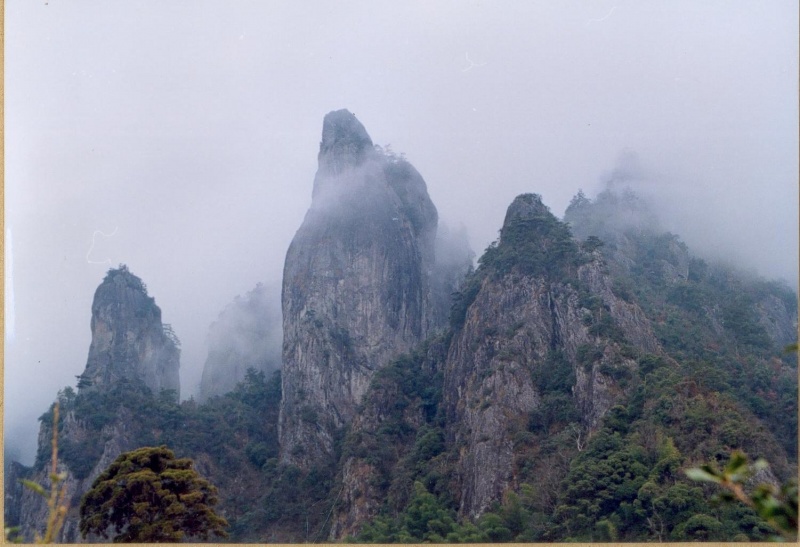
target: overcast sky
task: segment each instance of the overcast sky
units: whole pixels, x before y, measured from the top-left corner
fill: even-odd
[[[559,217],[580,187],[592,198],[621,155],[636,151],[651,193],[663,207],[667,225],[692,246],[798,284],[798,6],[796,1],[495,1],[287,2],[6,0],[5,87],[6,297],[5,414],[7,439],[28,464],[33,459],[38,417],[85,366],[90,340],[90,307],[94,291],[109,267],[125,263],[142,278],[183,343],[181,378],[184,397],[196,391],[206,353],[207,328],[226,304],[261,281],[279,280],[286,250],[309,205],[323,115],[345,107],[357,115],[375,142],[404,153],[424,177],[442,219],[455,228],[463,223],[478,254],[496,237],[507,206],[519,192],[537,192]]]

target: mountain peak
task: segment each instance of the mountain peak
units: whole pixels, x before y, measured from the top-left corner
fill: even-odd
[[[126,287],[147,295],[147,290],[146,286],[139,277],[130,272],[126,264],[120,264],[118,268],[113,268],[109,269],[100,287],[108,289],[115,287],[121,288]]]
[[[537,194],[529,193],[518,195],[509,206],[504,221],[504,228],[516,220],[530,220],[545,215],[551,215],[548,207],[543,204],[541,196]]]
[[[344,109],[330,112],[324,117],[322,135],[319,154],[319,168],[336,175],[346,167],[359,165],[369,152],[373,151],[373,142],[363,125],[349,110]]]
[[[335,430],[349,424],[358,413],[358,407],[375,371],[423,341],[446,317],[447,302],[433,295],[436,290],[448,295],[454,289],[436,277],[435,240],[439,215],[428,194],[424,179],[409,162],[396,160],[377,151],[362,124],[346,109],[325,115],[311,207],[287,251],[283,280],[282,303],[283,315],[282,394],[280,418],[280,461],[306,468],[333,460]],[[442,300],[444,309],[434,308]]]
[[[129,380],[134,379],[142,382],[155,392],[165,389],[179,391],[179,344],[170,327],[162,323],[160,309],[148,294],[146,285],[122,264],[118,269],[110,269],[96,291],[93,299],[91,324],[92,338],[86,367],[78,387],[109,387],[124,378]]]

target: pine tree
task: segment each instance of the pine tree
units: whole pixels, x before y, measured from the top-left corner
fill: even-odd
[[[178,542],[186,537],[206,540],[211,535],[226,537],[227,521],[214,512],[213,507],[217,502],[216,488],[192,469],[193,461],[187,458],[176,459],[174,453],[165,446],[140,448],[120,455],[96,480],[81,502],[80,511],[80,530],[84,537],[91,533],[107,538],[114,532],[113,542]]]

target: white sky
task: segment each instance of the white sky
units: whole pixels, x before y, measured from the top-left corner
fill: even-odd
[[[798,283],[798,5],[796,1],[448,1],[295,2],[7,0],[5,57],[6,277],[5,421],[8,444],[29,463],[33,456],[39,415],[84,368],[90,340],[90,307],[94,291],[108,268],[125,262],[142,279],[183,342],[182,393],[188,397],[199,385],[208,327],[227,303],[259,282],[280,279],[285,252],[309,204],[323,117],[330,109],[349,108],[364,123],[374,142],[404,153],[422,174],[442,218],[454,227],[463,223],[478,254],[495,238],[508,204],[520,192],[537,192],[559,217],[579,187],[592,197],[623,151],[636,150],[652,182],[651,193],[663,207],[667,225],[695,248]]]

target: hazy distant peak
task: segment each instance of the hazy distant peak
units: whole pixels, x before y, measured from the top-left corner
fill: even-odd
[[[570,224],[574,235],[579,239],[584,239],[590,236],[596,236],[608,242],[628,231],[659,233],[663,231],[658,218],[648,201],[640,196],[629,187],[618,189],[607,188],[598,194],[593,200],[589,199],[581,192],[573,198],[564,215],[564,221]]]
[[[648,177],[644,167],[637,152],[630,149],[625,149],[619,154],[614,167],[611,173],[607,175],[606,184],[609,189],[613,189],[617,185],[623,184],[628,184],[634,181],[646,181]]]
[[[518,195],[508,207],[504,222],[504,227],[518,220],[531,220],[542,215],[551,215],[549,208],[543,204],[540,195],[529,193]]]
[[[365,128],[352,113],[345,109],[329,112],[325,117],[323,123],[322,139],[320,145],[319,160],[320,168],[329,170],[334,173],[339,173],[344,167],[358,165],[373,148],[373,143]]]

